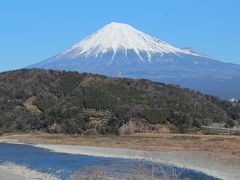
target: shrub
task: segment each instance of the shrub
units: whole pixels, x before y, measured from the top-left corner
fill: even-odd
[[[1,137],[4,133],[4,131],[2,130],[0,130],[0,135]]]

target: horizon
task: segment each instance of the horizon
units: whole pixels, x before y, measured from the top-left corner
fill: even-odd
[[[113,2],[106,0],[100,2],[93,0],[86,2],[82,2],[74,1],[75,3],[60,2],[54,1],[49,2],[45,0],[38,2],[32,2],[28,0],[12,3],[12,1],[1,3],[0,10],[0,18],[1,22],[0,37],[1,37],[0,46],[2,50],[0,53],[1,63],[0,71],[5,71],[23,68],[49,58],[79,42],[88,36],[111,22],[118,22],[127,24],[143,32],[166,42],[179,48],[191,47],[193,49],[216,59],[229,63],[240,64],[240,50],[238,44],[240,37],[238,33],[240,30],[240,25],[236,23],[240,17],[240,13],[238,9],[240,2],[236,1],[226,2],[213,1],[209,2],[200,2],[194,3],[188,0],[178,2],[173,0],[168,2],[161,2],[155,1],[134,3],[137,1],[128,2],[128,7],[125,3]]]

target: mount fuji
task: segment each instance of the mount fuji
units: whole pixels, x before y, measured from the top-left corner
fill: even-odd
[[[53,69],[95,73],[110,76],[137,78],[143,78],[155,81],[179,85],[213,95],[219,96],[223,98],[240,98],[240,65],[222,62],[190,48],[178,48],[165,42],[144,33],[126,24],[113,22],[87,37],[80,42],[65,51],[37,64],[31,66],[28,68],[36,68]]]

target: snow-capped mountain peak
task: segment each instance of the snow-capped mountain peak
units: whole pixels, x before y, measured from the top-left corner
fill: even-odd
[[[239,93],[240,89],[240,66],[222,62],[189,48],[178,48],[144,33],[126,24],[118,23],[110,23],[104,27],[83,40],[69,49],[52,57],[28,67],[31,68],[36,68],[53,69],[84,72],[100,74],[114,77],[118,76],[122,77],[141,78],[173,84],[178,84],[184,87],[190,88],[210,94],[214,94],[224,97],[240,97]]]
[[[140,60],[143,60],[142,52],[146,53],[148,61],[150,61],[152,54],[158,53],[162,55],[172,53],[177,55],[184,54],[189,54],[197,56],[201,55],[193,51],[189,51],[188,49],[181,49],[173,46],[163,41],[157,39],[138,30],[127,24],[112,22],[96,32],[86,38],[71,48],[58,55],[58,59],[63,57],[72,59],[84,56],[84,57],[93,56],[98,57],[111,50],[113,51],[112,60],[118,51],[124,51],[126,58],[128,55],[128,50],[132,50],[136,53]]]

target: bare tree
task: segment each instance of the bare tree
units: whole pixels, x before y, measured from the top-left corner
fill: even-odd
[[[158,157],[159,159],[159,153],[150,152],[148,153],[144,153],[142,160],[140,160],[130,163],[122,163],[112,162],[113,166],[98,165],[94,166],[90,166],[76,172],[72,175],[71,179],[74,180],[155,180],[159,179],[168,180],[179,180],[181,175],[182,175],[184,169],[180,170],[176,168],[173,166],[164,166],[159,163],[155,161]]]

